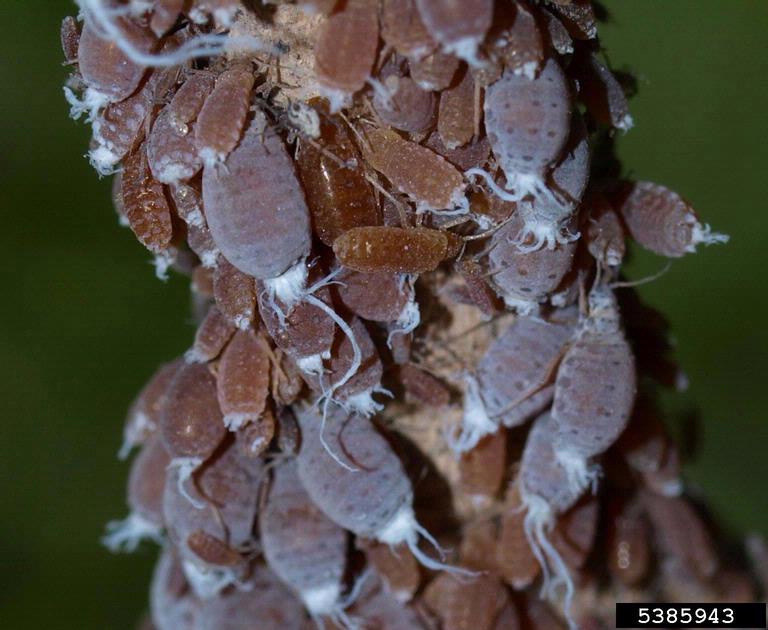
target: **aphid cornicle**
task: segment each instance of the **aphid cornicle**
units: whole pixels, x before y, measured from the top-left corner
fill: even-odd
[[[347,532],[325,516],[314,504],[304,489],[297,473],[295,459],[275,467],[267,500],[259,515],[259,531],[265,557],[269,566],[282,581],[297,594],[313,617],[343,617],[343,607],[341,603],[342,583],[346,566],[348,537]]]
[[[490,27],[493,15],[493,0],[414,0],[426,29],[433,38],[440,43],[443,49],[463,59],[472,65],[480,65],[481,61],[478,55],[478,48]]]
[[[308,254],[310,246],[309,214],[292,162],[280,138],[268,124],[263,113],[256,112],[256,116],[247,129],[240,143],[221,166],[206,166],[203,171],[203,196],[206,218],[214,240],[228,261],[243,272],[260,279],[272,279],[280,276]]]
[[[622,217],[629,233],[641,246],[659,255],[670,257],[680,257],[686,254],[695,252],[698,244],[726,243],[729,236],[712,232],[709,225],[701,223],[691,205],[676,193],[664,186],[644,181],[623,184],[612,196],[612,202]]]

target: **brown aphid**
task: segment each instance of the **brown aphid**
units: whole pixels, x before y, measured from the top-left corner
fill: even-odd
[[[497,546],[497,560],[500,571],[507,583],[515,590],[524,590],[533,583],[540,571],[540,566],[529,544],[524,525],[525,514],[520,497],[517,482],[511,482],[507,490]]]
[[[60,31],[60,40],[66,63],[76,63],[78,58],[78,51],[80,36],[76,18],[67,15],[62,21]]]
[[[130,96],[138,87],[146,72],[146,68],[129,59],[113,39],[100,36],[86,18],[82,31],[79,43],[78,55],[79,69],[88,87],[105,97],[110,102],[118,102]],[[121,37],[127,40],[141,52],[147,53],[155,46],[155,38],[149,31],[140,27],[126,18],[117,17],[109,21],[119,32]]]
[[[447,255],[448,247],[448,237],[442,232],[426,228],[407,229],[387,226],[353,228],[334,241],[334,252],[343,266],[364,273],[384,272],[395,273],[421,273],[434,270]]]
[[[535,593],[530,593],[525,596],[525,606],[522,612],[523,623],[521,624],[528,630],[566,630],[566,625],[552,611],[548,605]]]
[[[493,625],[494,630],[521,630],[522,627],[519,614],[513,600],[508,596],[507,601],[498,615],[494,627]]]
[[[605,197],[599,193],[593,193],[584,201],[584,206],[587,210],[585,220],[585,234],[588,251],[601,265],[615,267],[622,263],[626,250],[624,231],[619,218]]]
[[[489,519],[482,516],[477,520],[466,524],[463,529],[461,543],[459,549],[459,555],[461,559],[462,565],[474,570],[498,574],[497,553],[498,525],[494,519]]]
[[[224,347],[231,339],[236,329],[222,314],[216,306],[211,307],[196,331],[195,338],[192,348],[185,355],[186,361],[191,362],[206,363],[218,357]]]
[[[687,568],[701,578],[711,578],[719,567],[719,561],[713,540],[704,522],[687,500],[683,498],[664,497],[654,493],[641,491],[640,500],[648,515],[655,534],[654,539],[664,554],[677,559]]]
[[[213,299],[214,295],[213,290],[213,270],[202,265],[199,265],[194,268],[190,285],[193,293],[199,297],[206,300]]]
[[[251,92],[255,79],[250,67],[246,65],[238,65],[217,76],[214,88],[206,98],[197,118],[194,137],[201,158],[206,166],[213,165],[224,160],[237,145],[242,135],[251,101]]]
[[[256,307],[255,284],[253,278],[240,271],[228,262],[224,257],[220,255],[214,274],[214,283],[213,288],[217,306],[224,316],[234,325],[242,330],[246,330],[251,326],[255,313]]]
[[[501,311],[503,307],[499,299],[490,287],[485,279],[485,272],[479,264],[469,259],[465,259],[456,264],[456,269],[460,274],[464,280],[468,295],[472,303],[479,308],[485,317],[491,317]]]
[[[359,162],[360,156],[353,142],[350,131],[339,117],[321,119],[321,139],[324,152],[309,143],[302,143],[296,157],[296,167],[305,192],[308,206],[311,214],[314,231],[324,244],[331,246],[336,238],[351,228],[379,224],[380,220],[375,197],[362,169],[342,166],[329,153],[345,163]]]
[[[281,452],[288,454],[297,454],[301,443],[301,436],[298,423],[292,411],[287,406],[279,409],[277,416],[277,423],[276,427],[277,433],[277,445]]]
[[[169,387],[160,425],[162,439],[167,451],[174,459],[185,458],[197,460],[198,464],[209,456],[221,442],[227,432],[218,402],[216,391],[216,381],[206,365],[197,363],[185,364],[176,374]]]
[[[408,333],[404,334],[398,330],[399,324],[390,324],[388,327],[390,334],[389,340],[391,353],[393,362],[397,365],[406,365],[411,359],[411,351],[413,340],[413,333]]]
[[[479,506],[486,505],[495,497],[499,490],[506,471],[507,457],[507,446],[506,431],[502,429],[493,434],[488,435],[481,439],[474,448],[462,454],[459,464],[460,484],[463,491],[472,496],[473,502]]]
[[[234,336],[224,352],[218,366],[217,383],[218,398],[225,426],[231,431],[235,431],[247,423],[258,420],[264,410],[269,390],[270,362],[266,341],[252,332],[240,330]]]
[[[437,51],[419,59],[411,59],[409,63],[410,75],[415,82],[424,90],[439,91],[443,90],[451,84],[459,67],[459,59],[452,55]]]
[[[196,120],[216,84],[217,80],[214,74],[208,71],[199,70],[188,73],[183,84],[178,89],[168,107],[172,122],[179,133],[186,133],[190,130],[184,126]]]
[[[395,49],[397,53],[411,59],[419,59],[434,51],[438,44],[432,39],[422,21],[414,0],[382,0],[380,13],[381,35],[385,43]]]
[[[642,181],[625,184],[614,196],[612,201],[621,215],[632,238],[643,247],[659,255],[670,257],[680,257],[686,254],[695,252],[698,244],[726,243],[729,236],[712,232],[709,226],[701,223],[691,205],[676,193],[665,187],[651,182]]]
[[[407,363],[399,367],[398,377],[405,390],[406,397],[419,403],[434,407],[441,407],[449,404],[451,397],[450,389],[439,379],[428,372],[411,363]]]
[[[151,112],[153,106],[149,81],[144,88],[121,102],[109,104],[94,120],[92,125],[93,129],[92,146],[89,152],[89,158],[91,163],[100,174],[106,174],[112,172],[114,168],[125,156],[128,152],[135,148],[144,135],[147,119]]]
[[[195,186],[187,184],[177,184],[179,185],[169,187],[171,198],[173,200],[177,215],[189,226],[202,227],[206,225],[204,216],[202,210],[202,198],[200,192]]]
[[[187,242],[190,248],[199,259],[203,266],[210,268],[215,268],[220,257],[220,252],[207,226],[189,225],[187,229]]]
[[[496,618],[507,600],[507,592],[498,577],[491,575],[481,575],[469,581],[458,581],[455,576],[443,573],[437,576],[427,587],[422,600],[441,621],[443,630],[493,630]]]
[[[475,107],[475,84],[470,72],[465,71],[460,81],[454,86],[443,91],[440,96],[438,120],[438,132],[443,143],[448,149],[452,150],[465,145],[471,141],[475,133],[476,112]]]
[[[258,419],[248,423],[237,430],[236,443],[241,452],[245,457],[254,458],[260,457],[269,447],[274,437],[276,429],[276,423],[275,416],[270,406],[267,405]]]
[[[375,570],[381,579],[384,586],[395,599],[402,603],[410,601],[420,586],[421,575],[418,563],[405,544],[400,544],[393,548],[387,545],[375,541],[364,539],[357,539],[357,546],[364,551],[368,562]]]
[[[331,111],[338,111],[350,96],[362,88],[370,76],[375,59],[379,39],[378,0],[347,0],[338,11],[330,16],[320,28],[315,50],[315,69],[319,87],[331,104]]]
[[[555,3],[552,8],[560,15],[565,26],[572,37],[576,39],[583,40],[594,39],[597,35],[597,22],[591,0],[573,0],[568,3]]]
[[[273,384],[273,397],[278,405],[290,405],[297,399],[303,387],[304,383],[301,371],[295,362],[286,354],[278,350],[279,359],[273,364],[273,368],[271,381]]]
[[[366,273],[345,269],[337,276],[337,280],[341,283],[338,287],[338,294],[342,303],[355,314],[364,319],[372,321],[387,322],[396,321],[413,296],[413,291],[402,275],[384,272]]]
[[[150,171],[146,153],[145,146],[141,145],[136,151],[128,155],[124,163],[121,184],[122,197],[125,216],[132,230],[140,242],[152,252],[159,253],[167,249],[172,237],[172,226],[170,208],[161,184],[154,179]]]
[[[477,51],[491,25],[493,14],[493,0],[416,0],[416,5],[426,28],[432,37],[440,43],[444,51],[452,53],[474,66],[480,65]]]
[[[658,468],[651,470],[645,471],[641,473],[643,483],[646,488],[658,494],[671,497],[678,496],[682,493],[684,485],[681,476],[681,468],[680,453],[676,445],[670,440],[667,444],[663,458]]]
[[[516,1],[514,22],[504,31],[494,45],[499,55],[504,61],[506,67],[512,69],[513,73],[522,74],[530,78],[534,77],[542,65],[545,57],[543,43],[534,15],[525,3]]]
[[[552,534],[552,543],[563,559],[571,569],[578,570],[583,567],[592,550],[596,537],[600,507],[598,499],[593,496],[588,496],[581,499],[575,506],[559,517]]]
[[[204,530],[198,529],[191,533],[186,540],[186,544],[190,551],[207,564],[222,566],[235,566],[242,562],[242,556],[217,537],[211,535]]]
[[[647,575],[652,561],[652,554],[650,544],[650,534],[647,521],[641,510],[640,505],[634,501],[628,502],[616,501],[610,506],[609,513],[608,532],[606,545],[607,549],[608,570],[613,577],[627,586],[634,586],[642,582]]]
[[[568,31],[563,24],[558,18],[548,11],[541,11],[540,14],[546,27],[546,31],[548,36],[550,46],[558,53],[562,55],[571,54],[574,50],[573,41]]]
[[[154,4],[152,17],[150,19],[150,27],[152,31],[157,37],[161,37],[174,26],[177,20],[185,6],[187,0],[155,0]]]
[[[409,77],[392,73],[382,81],[387,95],[378,90],[374,96],[373,105],[380,119],[390,127],[411,133],[420,134],[428,131],[434,126],[436,104],[437,100],[433,92],[423,89]]]
[[[487,163],[491,150],[488,140],[485,136],[478,139],[476,137],[467,144],[453,149],[449,149],[444,145],[437,132],[433,132],[424,143],[424,145],[443,157],[449,162],[460,169],[462,172],[471,168],[481,168]]]
[[[597,57],[594,53],[586,54],[573,69],[579,81],[579,96],[586,105],[590,114],[595,121],[601,124],[614,127],[626,131],[632,128],[634,123],[629,111],[627,98],[621,85],[611,71]]]
[[[366,135],[371,150],[365,150],[366,157],[372,167],[385,176],[396,189],[410,197],[417,205],[417,210],[430,210],[453,209],[468,204],[463,194],[466,187],[462,174],[446,160],[429,149],[413,142],[404,139],[392,130],[378,129],[369,129]]]

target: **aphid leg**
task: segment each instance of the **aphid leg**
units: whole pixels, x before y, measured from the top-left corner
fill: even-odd
[[[538,496],[522,494],[522,503],[526,510],[526,515],[524,521],[524,530],[530,547],[542,570],[542,586],[540,594],[540,598],[551,598],[556,588],[562,584],[565,589],[563,609],[570,630],[577,630],[578,626],[571,615],[571,607],[574,591],[574,584],[568,568],[559,553],[552,544],[548,537],[554,525],[554,516],[551,508],[545,500]]]
[[[474,376],[467,373],[464,377],[466,384],[466,390],[464,396],[464,411],[459,435],[455,438],[449,434],[449,446],[457,455],[472,449],[484,436],[495,433],[498,429],[498,423],[494,422],[489,416],[482,398],[478,381]]]
[[[183,496],[197,509],[205,509],[205,503],[196,499],[189,494],[186,487],[186,483],[192,476],[195,471],[202,463],[202,459],[198,457],[183,457],[179,458],[174,458],[166,469],[178,468],[178,478],[177,483],[179,493]]]
[[[686,249],[687,252],[695,252],[696,245],[701,243],[708,245],[718,243],[727,243],[730,239],[729,235],[719,233],[711,231],[709,224],[702,224],[696,221],[693,226],[691,241],[690,245]]]
[[[134,552],[142,540],[149,539],[161,545],[163,539],[160,528],[133,511],[123,520],[109,521],[106,526],[106,533],[101,539],[102,544],[113,553],[122,552]]]

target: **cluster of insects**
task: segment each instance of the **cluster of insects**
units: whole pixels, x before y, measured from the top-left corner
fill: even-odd
[[[81,11],[61,24],[62,45],[72,72],[64,89],[74,117],[85,116],[94,129],[88,157],[100,175],[114,174],[114,203],[120,220],[153,255],[158,276],[172,270],[190,276],[198,327],[190,349],[155,372],[128,412],[121,457],[139,447],[130,467],[127,519],[109,524],[105,544],[130,551],[147,538],[163,547],[151,585],[151,626],[161,630],[232,628],[533,629],[610,627],[615,593],[630,601],[750,600],[758,594],[752,573],[721,555],[709,521],[684,489],[679,452],[664,425],[654,394],[657,387],[682,387],[684,376],[671,358],[664,318],[641,304],[619,274],[628,239],[661,256],[676,258],[726,238],[709,230],[685,200],[660,184],[622,179],[612,151],[613,136],[633,126],[627,103],[628,77],[607,68],[596,32],[604,9],[585,0],[302,0],[264,3],[233,0],[77,0]],[[765,576],[765,544],[749,545]]]

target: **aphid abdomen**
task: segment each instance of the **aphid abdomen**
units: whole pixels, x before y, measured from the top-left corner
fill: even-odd
[[[167,249],[172,237],[172,226],[170,208],[161,184],[153,178],[149,168],[145,146],[142,144],[126,158],[123,168],[121,187],[124,214],[132,230],[140,242],[152,252],[159,253]]]
[[[463,194],[466,186],[461,173],[446,160],[429,149],[420,145],[402,138],[392,130],[376,129],[368,131],[367,138],[370,144],[370,151],[365,151],[367,160],[375,169],[381,173],[401,192],[407,195],[417,203],[417,210],[430,210],[453,209],[467,204]]]
[[[457,85],[443,91],[440,96],[438,124],[438,132],[443,143],[449,150],[466,145],[473,137],[475,133],[475,85],[470,72],[466,71]]]
[[[239,145],[229,156],[222,167],[212,166],[203,169],[203,195],[206,218],[214,240],[226,258],[241,271],[260,279],[274,278],[279,276],[298,260],[307,255],[310,247],[309,213],[291,161],[279,136],[270,127],[262,128],[267,123],[262,115],[257,115]]]
[[[395,273],[421,273],[435,269],[446,256],[448,244],[446,235],[440,231],[423,228],[407,229],[385,226],[353,228],[334,241],[334,252],[342,265],[356,271],[364,273],[384,272]]]
[[[437,45],[428,32],[422,21],[414,0],[382,0],[380,13],[381,35],[385,43],[393,47],[397,53],[412,59],[419,59],[434,51]]]
[[[203,363],[208,362],[216,358],[231,338],[235,331],[235,327],[222,315],[218,308],[212,306],[196,331],[195,338],[192,348],[185,355],[186,361]]]
[[[250,276],[242,272],[229,263],[226,259],[220,256],[214,272],[213,283],[214,296],[218,307],[222,314],[235,326],[240,329],[245,330],[251,326],[256,310],[255,282]]]
[[[275,468],[271,485],[266,503],[259,515],[259,529],[265,557],[269,566],[282,581],[299,595],[312,616],[329,616],[340,607],[339,602],[346,563],[347,549],[347,532],[325,516],[314,504],[304,489],[297,474],[295,461],[291,460]]]
[[[654,183],[641,181],[626,185],[614,198],[615,206],[621,215],[632,238],[645,248],[657,254],[669,257],[678,257],[694,252],[699,243],[709,244],[714,243],[727,242],[728,236],[711,232],[709,225],[701,223],[692,207],[676,193],[665,187]]]
[[[374,0],[348,0],[339,11],[331,15],[321,27],[315,49],[315,69],[319,87],[331,104],[331,110],[335,112],[356,92],[362,88],[369,77],[374,63],[378,46],[378,2]]]
[[[248,66],[237,66],[224,72],[216,79],[215,86],[205,100],[199,111],[195,128],[194,140],[199,152],[200,157],[208,168],[225,160],[237,145],[242,135],[251,101],[251,91],[256,79]]]
[[[543,63],[545,56],[542,38],[536,23],[536,19],[527,5],[521,2],[516,2],[514,21],[508,29],[502,32],[500,37],[492,45],[503,59],[507,68],[511,69],[513,73],[520,74],[533,79]]]
[[[145,88],[121,102],[108,105],[104,111],[93,120],[93,128],[92,147],[89,152],[89,159],[96,170],[101,174],[106,174],[112,172],[117,164],[136,146],[143,136],[145,122],[152,109],[152,102],[148,82]]]
[[[265,340],[252,332],[243,330],[236,332],[223,354],[218,368],[217,381],[218,400],[223,416],[223,420],[228,429],[235,431],[247,423],[257,421],[263,412],[269,392],[269,382],[270,364]]]
[[[472,65],[481,65],[477,53],[478,47],[483,40],[491,24],[493,13],[493,0],[415,0],[424,25],[432,37],[440,43],[445,51],[455,54]]]

